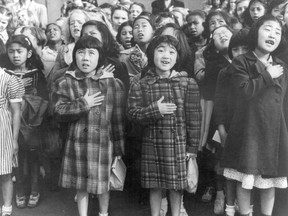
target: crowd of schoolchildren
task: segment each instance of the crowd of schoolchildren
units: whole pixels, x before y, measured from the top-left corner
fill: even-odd
[[[68,0],[61,6],[61,16],[52,23],[47,23],[47,7],[32,0],[1,0],[0,5],[0,176],[2,187],[3,204],[1,210],[3,216],[12,216],[12,199],[18,208],[35,207],[39,204],[40,197],[39,178],[44,177],[49,180],[51,190],[56,190],[58,186],[76,190],[75,198],[80,216],[87,216],[89,199],[92,195],[99,199],[99,216],[107,216],[109,208],[111,164],[115,158],[124,160],[128,168],[125,189],[139,190],[140,202],[149,201],[152,216],[166,216],[168,205],[172,216],[194,215],[192,211],[187,213],[183,205],[183,192],[187,186],[187,159],[197,160],[199,172],[198,192],[203,202],[214,201],[214,214],[253,216],[254,197],[253,188],[259,188],[261,216],[272,215],[275,198],[275,188],[287,188],[288,162],[288,61],[288,0],[207,0],[200,11],[186,8],[183,2],[178,0],[156,0],[151,3],[152,11],[147,11],[141,1],[116,0],[100,5],[95,1]],[[145,190],[150,194],[145,197]]]

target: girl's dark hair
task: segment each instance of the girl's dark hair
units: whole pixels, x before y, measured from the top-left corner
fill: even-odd
[[[102,38],[103,50],[104,48],[107,57],[117,57],[118,59],[118,55],[120,51],[119,48],[119,46],[116,41],[113,37],[110,31],[107,26],[103,23],[99,21],[94,20],[90,20],[83,24],[81,32],[81,36],[83,36],[83,29],[87,26],[95,26],[101,34]]]
[[[232,50],[233,48],[241,46],[245,46],[249,47],[249,40],[248,33],[249,35],[249,30],[248,28],[244,28],[233,34],[230,40],[229,46],[228,49],[228,54],[230,59],[233,59]]]
[[[74,69],[78,67],[76,63],[76,54],[77,50],[82,49],[87,49],[85,48],[92,49],[96,49],[99,53],[99,58],[98,63],[96,69],[97,70],[103,65],[104,65],[106,57],[105,53],[103,50],[101,42],[96,38],[92,36],[83,36],[77,41],[73,50],[72,56],[73,58],[73,65]]]
[[[205,12],[201,10],[192,10],[194,11],[190,11],[186,17],[186,21],[188,22],[188,18],[191,16],[197,16],[201,17],[204,21],[202,24],[204,28],[203,34],[202,32],[202,34],[203,38],[207,39],[209,37],[208,33],[205,29],[206,29],[205,27],[205,23],[207,15],[206,12]]]
[[[274,54],[284,51],[285,48],[286,50],[286,43],[284,38],[283,37],[283,27],[281,21],[275,17],[270,14],[266,14],[258,19],[256,23],[253,24],[249,32],[249,47],[252,51],[253,50],[258,46],[258,36],[260,27],[266,22],[269,21],[274,21],[278,23],[279,23],[280,27],[281,27],[282,35],[280,43],[276,49],[271,53]]]
[[[146,67],[150,69],[155,69],[154,56],[154,52],[157,47],[162,43],[166,43],[176,48],[177,54],[177,58],[176,63],[172,69],[177,69],[179,65],[180,57],[179,55],[180,51],[180,47],[179,43],[175,37],[168,35],[161,35],[157,37],[154,37],[148,46],[148,47],[146,51],[146,55],[148,59],[148,63]],[[146,70],[144,69],[144,71],[148,71]],[[143,75],[144,77],[144,74]]]
[[[26,66],[28,69],[29,70],[37,68],[39,70],[43,70],[43,64],[39,55],[38,55],[33,47],[31,42],[28,37],[27,37],[23,35],[14,35],[9,38],[6,44],[6,48],[7,52],[9,48],[13,43],[16,43],[27,49],[29,52],[31,49],[32,53],[31,57],[26,60]],[[9,58],[9,64],[8,62],[7,69],[15,70],[14,69],[15,67]]]
[[[127,26],[128,26],[132,27],[133,30],[133,24],[131,21],[127,21],[123,23],[119,26],[118,31],[116,38],[116,41],[120,44],[122,44],[121,39],[120,41],[121,33],[122,29]],[[136,44],[135,43],[132,37],[131,43],[132,47]]]
[[[129,10],[130,12],[130,10],[132,7],[132,6],[136,5],[141,7],[143,12],[144,11],[146,10],[146,9],[144,5],[144,4],[138,2],[134,2],[130,5]]]
[[[253,20],[250,14],[250,8],[253,4],[257,2],[261,3],[264,7],[266,12],[267,12],[268,6],[268,1],[266,0],[251,0],[248,6],[244,12],[243,15],[244,25],[251,27],[253,23]]]
[[[229,14],[223,11],[213,11],[209,12],[204,23],[204,30],[203,34],[208,36],[207,38],[209,37],[211,33],[209,27],[209,23],[212,17],[217,16],[221,16],[224,20],[225,21],[227,26],[232,27],[231,22],[231,18]]]

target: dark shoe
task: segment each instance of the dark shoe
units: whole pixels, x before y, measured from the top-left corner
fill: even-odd
[[[16,195],[16,204],[17,208],[26,208],[27,206],[27,200],[26,202],[27,198],[24,194],[24,196],[20,196]]]

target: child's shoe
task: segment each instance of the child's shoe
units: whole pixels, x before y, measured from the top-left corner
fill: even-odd
[[[2,206],[2,216],[11,216],[12,214],[12,205],[9,207]]]
[[[29,198],[28,205],[26,205],[30,208],[33,208],[37,206],[40,198],[40,193],[36,194],[38,195],[31,194]]]
[[[21,196],[18,196],[18,194],[16,194],[16,204],[17,208],[26,208],[27,206],[27,202],[26,201],[27,199],[25,195]]]

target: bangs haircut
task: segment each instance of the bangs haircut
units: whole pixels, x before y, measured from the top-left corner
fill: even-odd
[[[249,47],[249,36],[248,38],[249,33],[249,29],[245,28],[244,28],[233,34],[230,40],[229,46],[228,49],[228,54],[230,59],[233,59],[232,50],[233,48],[241,46],[245,46]]]
[[[167,44],[176,48],[177,54],[176,64],[173,66],[172,70],[175,69],[176,71],[179,65],[180,57],[179,55],[180,51],[180,45],[178,41],[175,37],[168,35],[161,35],[159,36],[158,36],[153,39],[152,40],[148,46],[146,53],[148,59],[148,63],[147,67],[150,68],[155,68],[154,57],[154,52],[157,47],[162,43],[163,43]]]
[[[33,47],[31,42],[28,37],[27,37],[23,35],[14,35],[12,36],[11,36],[8,40],[6,44],[6,49],[7,51],[9,47],[14,43],[20,44],[21,46],[25,48],[29,51],[29,50],[33,50]]]
[[[96,69],[97,71],[100,67],[100,66],[104,65],[105,60],[106,58],[105,53],[104,53],[102,48],[102,44],[97,38],[90,36],[83,36],[77,41],[73,50],[72,56],[73,58],[73,62],[74,70],[77,66],[76,61],[76,54],[77,50],[88,49],[96,49],[99,53],[99,58],[98,63]]]
[[[283,26],[280,20],[270,14],[266,14],[258,19],[256,23],[253,24],[249,32],[249,49],[254,50],[258,45],[258,36],[260,27],[266,22],[269,21],[273,21],[277,23],[279,23],[280,29],[281,27],[281,32],[282,32],[280,44],[278,46],[272,53],[273,54],[279,53],[285,50],[287,45],[287,44],[284,38],[283,31]]]

